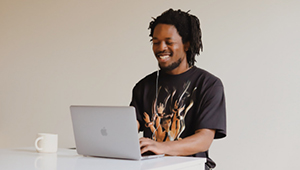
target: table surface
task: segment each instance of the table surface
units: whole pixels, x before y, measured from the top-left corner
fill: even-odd
[[[96,169],[115,170],[123,169],[136,170],[166,170],[170,169],[174,170],[179,169],[193,170],[195,169],[200,170],[204,170],[204,167],[206,160],[205,158],[183,157],[167,156],[162,158],[158,158],[138,161],[134,160],[113,159],[107,158],[91,157],[87,157],[77,154],[76,150],[67,149],[59,148],[57,153],[37,153],[34,148],[20,148],[16,149],[0,149],[0,169],[11,170],[32,170],[36,169],[51,170],[59,170],[57,169],[66,170],[73,169],[78,170],[87,169],[92,170]]]

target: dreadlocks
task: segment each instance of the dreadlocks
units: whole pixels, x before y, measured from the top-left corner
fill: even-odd
[[[199,19],[197,17],[186,12],[181,11],[180,9],[178,10],[169,9],[156,18],[153,18],[153,21],[151,21],[148,29],[150,29],[150,37],[153,37],[154,28],[159,24],[165,24],[174,25],[182,39],[183,44],[184,43],[188,42],[190,43],[190,47],[186,53],[189,66],[193,66],[196,60],[195,59],[195,55],[199,55],[200,53],[200,48],[202,52],[203,51],[203,47],[201,38],[202,36]]]

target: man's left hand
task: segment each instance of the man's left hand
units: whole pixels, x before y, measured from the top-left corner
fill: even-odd
[[[146,153],[144,152],[150,151],[156,154],[163,154],[167,153],[168,145],[167,146],[166,142],[158,142],[153,140],[149,138],[145,138],[143,137],[139,139],[141,151],[141,154]]]

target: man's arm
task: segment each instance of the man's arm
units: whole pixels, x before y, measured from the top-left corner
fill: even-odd
[[[204,152],[208,150],[214,138],[215,132],[215,130],[207,129],[200,129],[196,131],[194,135],[185,138],[181,140],[175,141],[157,142],[148,138],[140,138],[140,143],[141,151],[142,155],[144,152],[151,151],[157,154],[175,155],[178,156],[191,155],[200,152]]]

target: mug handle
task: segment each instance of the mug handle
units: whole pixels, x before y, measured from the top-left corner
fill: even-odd
[[[43,139],[43,137],[38,137],[35,141],[35,148],[39,151],[43,150],[41,149],[43,148],[38,147],[38,141]]]

